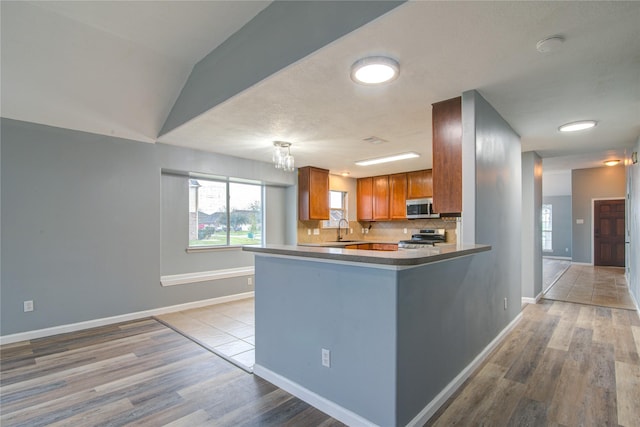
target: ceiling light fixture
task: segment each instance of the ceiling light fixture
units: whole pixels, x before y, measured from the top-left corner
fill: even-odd
[[[351,79],[357,83],[367,85],[373,85],[380,84],[392,81],[397,78],[399,71],[399,66],[398,62],[391,58],[380,56],[369,57],[358,60],[351,66]]]
[[[290,172],[294,171],[294,158],[290,152],[291,143],[282,141],[273,141],[274,151],[272,159],[276,169],[281,169],[286,172]]]
[[[346,171],[344,172],[343,173],[342,171],[341,176],[346,177],[350,176],[350,172]]]
[[[604,162],[605,165],[608,166],[615,166],[619,164],[620,162],[621,161],[616,159],[614,160],[609,160]]]
[[[568,123],[563,125],[558,128],[562,132],[571,132],[583,130],[595,127],[598,123],[594,120],[583,120],[585,121],[580,121]]]
[[[355,164],[359,166],[366,166],[378,164],[395,161],[403,160],[407,159],[420,157],[419,153],[412,152],[404,153],[371,159],[356,161]]]

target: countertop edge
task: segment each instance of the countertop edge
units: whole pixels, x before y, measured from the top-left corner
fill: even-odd
[[[257,246],[246,246],[242,249],[249,252],[295,257],[310,258],[370,264],[401,266],[414,266],[467,256],[491,250],[491,245],[466,245],[460,248],[445,247],[413,250],[402,250],[402,256],[397,256],[398,252],[386,252],[366,250],[300,246],[275,245]]]

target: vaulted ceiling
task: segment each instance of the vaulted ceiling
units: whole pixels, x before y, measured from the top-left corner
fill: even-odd
[[[2,63],[1,114],[5,117],[148,142],[161,142],[269,162],[273,140],[289,140],[298,165],[310,164],[357,177],[431,167],[431,104],[476,88],[522,137],[523,151],[535,150],[545,158],[545,167],[560,169],[600,166],[605,158],[622,156],[640,136],[640,2],[407,2],[272,73],[181,124],[161,130],[196,65],[220,48],[230,36],[248,32],[246,24],[272,5],[268,2],[160,2],[1,2]],[[400,77],[395,81],[379,88],[355,85],[348,76],[352,62],[371,54],[391,56],[400,62]],[[353,161],[406,151],[420,152],[421,158],[367,168],[355,166]],[[582,119],[597,119],[598,125],[594,130],[562,135],[557,129],[561,124]],[[535,49],[538,40],[557,34],[565,40],[556,52],[542,54]],[[387,141],[376,145],[362,141],[372,135]],[[245,67],[251,67],[252,58],[244,58]]]

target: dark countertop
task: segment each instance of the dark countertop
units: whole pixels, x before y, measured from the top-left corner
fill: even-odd
[[[338,248],[334,247],[312,246],[275,245],[255,246],[244,246],[243,250],[260,254],[309,258],[392,266],[414,266],[466,256],[491,250],[491,245],[447,245],[414,249],[407,249],[401,248],[397,251],[382,251]],[[354,242],[342,242],[346,244],[358,244]],[[365,241],[361,243],[372,243]]]

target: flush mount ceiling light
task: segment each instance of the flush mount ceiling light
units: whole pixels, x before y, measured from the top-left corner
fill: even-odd
[[[395,161],[403,160],[407,159],[420,157],[419,153],[412,152],[405,153],[370,159],[366,160],[356,161],[355,164],[359,166],[366,166],[378,164]]]
[[[565,124],[559,127],[559,131],[564,132],[571,132],[583,130],[591,128],[596,126],[597,122],[593,120],[587,120],[583,121],[579,121]]]
[[[558,50],[564,41],[564,37],[556,35],[541,40],[537,42],[536,47],[537,51],[541,53],[549,53]]]
[[[616,159],[614,160],[609,160],[604,162],[605,165],[608,166],[615,166],[619,164],[620,162],[620,160]]]
[[[291,143],[282,141],[273,141],[274,149],[272,160],[276,169],[281,169],[286,172],[292,172],[294,169],[294,158],[290,152]]]
[[[389,82],[397,78],[399,71],[399,66],[398,62],[388,57],[377,56],[375,57],[369,57],[358,60],[351,66],[351,79],[357,83],[367,85],[374,85]]]

